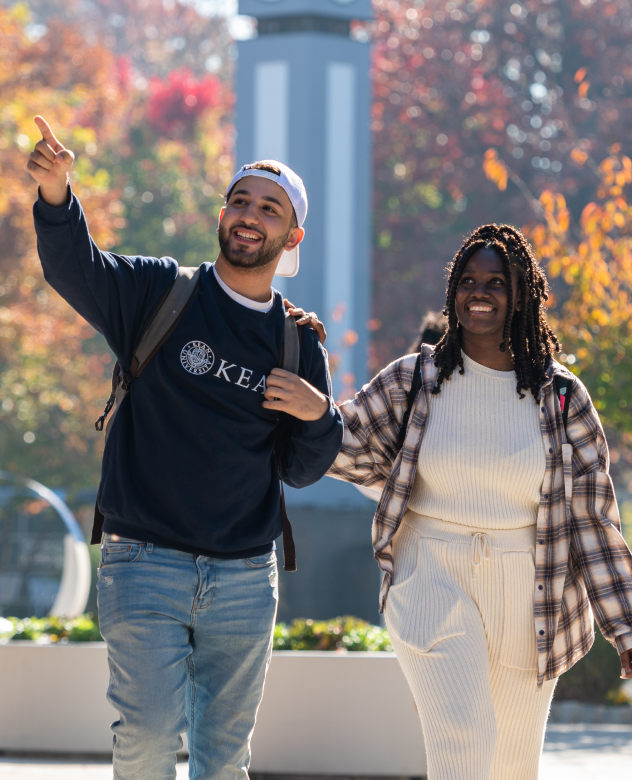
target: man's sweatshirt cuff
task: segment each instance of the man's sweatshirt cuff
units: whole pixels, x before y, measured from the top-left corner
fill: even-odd
[[[325,437],[331,433],[337,426],[342,424],[342,419],[339,410],[328,397],[329,409],[321,419],[314,421],[301,421],[300,432],[300,437],[305,440],[313,440]]]
[[[52,226],[61,225],[68,223],[68,212],[72,204],[74,197],[70,185],[68,185],[68,201],[60,206],[53,206],[45,202],[39,194],[38,189],[38,198],[35,203],[33,209],[35,219]]]

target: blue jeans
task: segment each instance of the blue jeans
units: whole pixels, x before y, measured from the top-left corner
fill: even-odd
[[[108,647],[110,678],[108,700],[120,716],[113,724],[114,780],[175,780],[176,753],[182,746],[181,733],[188,731],[190,776],[191,780],[246,780],[250,759],[250,741],[270,659],[278,596],[276,556],[274,552],[251,559],[226,560],[194,555],[105,534],[99,571],[98,598],[100,629]]]

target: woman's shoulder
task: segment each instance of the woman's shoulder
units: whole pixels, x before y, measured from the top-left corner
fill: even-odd
[[[396,384],[409,389],[412,384],[418,360],[423,380],[429,372],[434,372],[434,354],[435,346],[422,343],[421,353],[411,353],[396,359],[389,364],[377,375],[384,384]]]
[[[547,371],[547,377],[551,380],[552,392],[556,392],[553,383],[556,378],[565,379],[568,381],[570,388],[570,414],[573,416],[582,411],[591,410],[594,406],[590,395],[586,387],[579,377],[555,359],[553,357]]]

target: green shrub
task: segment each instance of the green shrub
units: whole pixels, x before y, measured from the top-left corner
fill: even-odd
[[[306,619],[295,619],[289,626],[279,622],[274,629],[274,649],[299,651],[312,650],[338,651],[342,650],[355,651],[393,651],[389,636],[385,628],[372,625],[355,617],[345,616],[322,621],[317,621]]]
[[[5,634],[3,638],[15,641],[46,641],[63,643],[72,642],[101,641],[98,623],[93,620],[91,613],[71,619],[54,617],[36,618],[7,618],[14,625],[14,633]]]
[[[387,630],[354,617],[346,616],[322,621],[315,621],[307,619],[296,619],[289,625],[278,623],[274,631],[274,650],[379,651],[393,652]],[[18,640],[61,642],[101,641],[97,620],[93,620],[91,613],[72,619],[65,619],[52,617],[40,618],[8,618],[13,625],[13,633],[4,634],[3,639]]]

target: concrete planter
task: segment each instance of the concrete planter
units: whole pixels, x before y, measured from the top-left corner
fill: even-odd
[[[394,655],[385,653],[274,652],[252,742],[252,772],[278,774],[420,776],[427,772],[421,730],[409,689]],[[44,646],[29,642],[15,642],[0,646],[0,751],[111,753],[110,723],[117,717],[104,698],[108,680],[107,653],[104,643],[79,643],[62,646]]]

